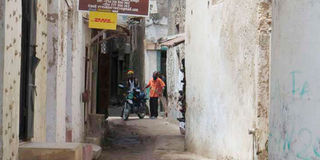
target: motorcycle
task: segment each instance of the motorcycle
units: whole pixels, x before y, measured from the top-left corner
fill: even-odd
[[[147,98],[145,93],[138,88],[133,88],[133,90],[132,91],[128,91],[126,97],[125,95],[125,100],[124,102],[121,116],[123,120],[128,120],[130,114],[137,114],[140,119],[143,119],[145,116],[147,112],[147,108],[146,104]],[[118,87],[124,89],[126,88],[123,84],[119,84]]]

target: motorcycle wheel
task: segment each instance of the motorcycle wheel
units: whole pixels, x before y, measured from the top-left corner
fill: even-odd
[[[129,104],[125,103],[122,111],[122,116],[121,116],[123,120],[126,120],[124,121],[128,120],[129,116],[129,111],[125,112],[125,109],[129,110],[128,106],[127,105]]]
[[[145,117],[145,113],[139,113],[138,116],[141,120],[142,119]]]
[[[143,110],[139,111],[138,116],[141,120],[142,119],[144,118],[146,114],[147,108],[145,104],[142,104],[144,108]]]

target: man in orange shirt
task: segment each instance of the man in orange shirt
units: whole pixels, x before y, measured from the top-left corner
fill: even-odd
[[[158,101],[159,95],[160,97],[165,86],[165,83],[159,78],[158,77],[158,73],[156,72],[153,73],[153,78],[150,80],[148,84],[145,88],[149,88],[150,86],[150,105],[151,119],[157,118],[158,114]]]

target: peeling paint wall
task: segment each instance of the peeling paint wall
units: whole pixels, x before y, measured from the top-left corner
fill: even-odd
[[[156,42],[161,38],[166,37],[168,34],[168,23],[169,11],[168,0],[150,0],[150,4],[151,3],[155,5],[152,7],[156,8],[150,15],[147,19],[146,17],[146,24],[145,22],[146,27],[145,31],[146,35],[145,39],[151,42]]]
[[[48,40],[48,53],[47,84],[47,108],[46,112],[47,118],[47,127],[46,131],[47,133],[46,138],[48,142],[65,142],[66,129],[65,125],[66,113],[66,67],[67,52],[66,50],[67,36],[67,29],[68,11],[68,7],[65,1],[48,1],[48,15],[47,19],[48,23]]]
[[[267,114],[268,106],[267,96],[268,90],[269,47],[269,33],[268,14],[271,11],[268,9],[269,1],[265,0],[245,0],[240,2],[236,0],[201,1],[187,0],[186,9],[186,76],[187,86],[186,145],[188,150],[199,154],[218,159],[236,159],[245,160],[257,158],[256,152],[263,159],[262,152],[266,151],[266,143],[268,128]],[[257,129],[257,136],[253,148],[253,136],[248,134],[248,129]],[[262,3],[266,4],[266,8]]]
[[[185,20],[186,4],[186,0],[169,0],[169,17],[168,24],[169,26],[168,35],[174,35],[178,34],[186,32],[185,31]]]
[[[84,91],[85,75],[85,52],[86,38],[90,39],[87,34],[88,27],[83,25],[84,22],[82,13],[77,10],[78,6],[78,2],[73,0],[72,6],[69,10],[68,15],[68,20],[67,43],[67,73],[66,104],[66,142],[82,142],[84,138],[84,105],[82,102],[81,95]]]
[[[32,141],[37,142],[45,142],[46,140],[46,116],[42,116],[46,114],[46,107],[47,75],[47,1],[37,1],[37,31],[36,44],[37,46],[36,51],[36,55],[40,60],[40,62],[36,70],[35,79],[35,85],[37,86],[36,90],[37,94],[35,95],[34,112],[34,137]]]
[[[183,91],[183,84],[181,81],[183,80],[184,76],[180,69],[182,69],[182,61],[185,57],[184,48],[185,48],[184,44],[180,44],[180,45],[173,47],[169,48],[167,52],[167,61],[166,65],[167,69],[167,84],[168,104],[168,117],[171,122],[173,122],[178,123],[177,118],[181,118],[182,116],[181,112],[179,110],[179,104],[178,106],[180,96],[179,91]]]
[[[74,18],[73,27],[74,31],[73,32],[73,36],[72,59],[72,89],[73,87],[72,94],[72,109],[73,107],[72,116],[73,127],[72,134],[72,142],[79,142],[83,141],[85,135],[84,134],[85,127],[84,124],[84,103],[82,102],[81,95],[85,89],[85,65],[86,39],[90,39],[90,36],[88,36],[89,29],[87,25],[82,25],[84,24],[82,12],[75,10],[73,12],[73,20]],[[74,9],[77,7],[78,3],[74,3]]]
[[[272,5],[271,1],[267,0],[263,0],[258,3],[258,15],[259,25],[258,30],[259,42],[259,46],[255,61],[256,69],[256,81],[255,79],[256,85],[256,101],[255,103],[257,107],[256,113],[257,115],[256,124],[255,151],[259,160],[264,160],[268,159],[268,148],[269,126],[269,121],[270,99],[270,77],[269,73],[270,69],[271,40],[272,10]]]
[[[296,159],[311,160],[320,159],[320,147],[319,142],[320,138],[319,117],[320,112],[319,103],[320,97],[318,90],[320,86],[318,73],[320,69],[319,63],[320,59],[320,34],[319,30],[320,26],[320,1],[314,0],[306,0],[302,1],[296,0],[273,0],[273,22],[271,66],[271,99],[269,147],[269,160],[276,160]]]
[[[21,6],[21,0],[13,1],[0,0],[0,138],[0,148],[1,146],[0,154],[0,158],[5,159],[17,159],[18,148],[19,142],[19,137],[18,133],[19,129],[19,107],[20,101],[19,97],[20,93],[20,75],[21,53],[21,23],[22,19]]]

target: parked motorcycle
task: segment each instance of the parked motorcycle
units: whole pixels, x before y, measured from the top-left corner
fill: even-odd
[[[138,88],[134,88],[132,91],[128,91],[124,102],[121,116],[123,120],[128,120],[130,114],[137,114],[140,119],[143,119],[145,116],[147,112],[147,108],[146,103],[147,97],[145,93]],[[123,89],[127,89],[126,88],[123,84],[119,84],[118,87]]]

